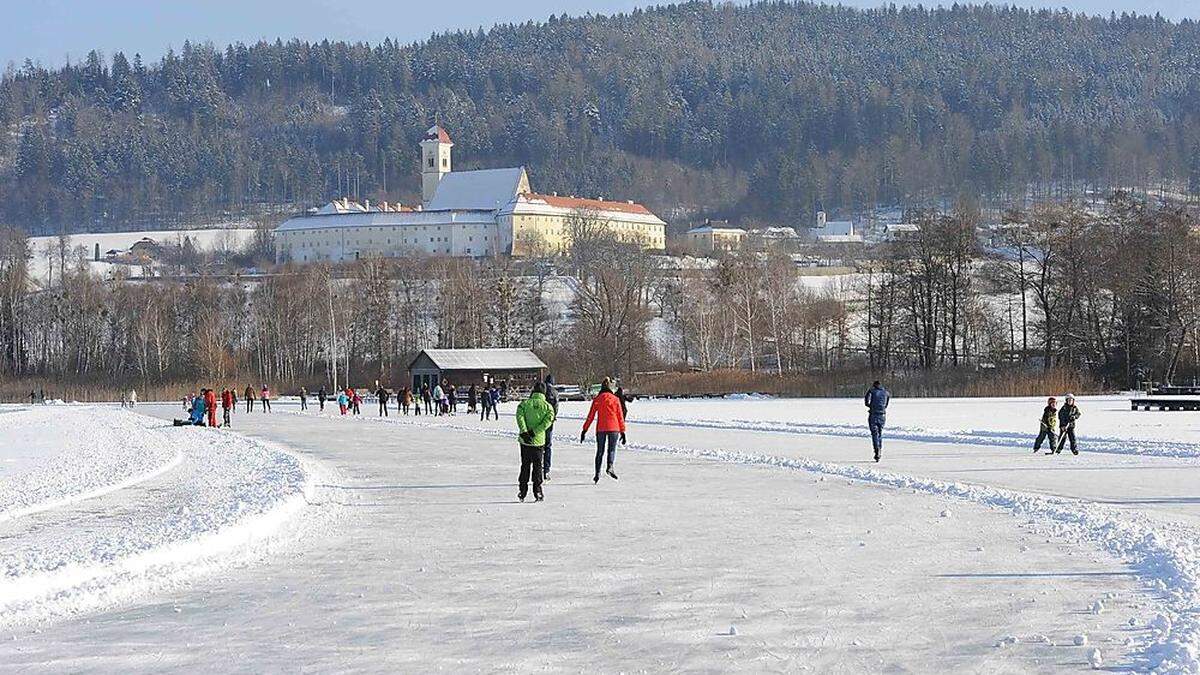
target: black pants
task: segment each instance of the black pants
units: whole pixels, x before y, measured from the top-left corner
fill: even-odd
[[[300,408],[303,412],[303,410],[307,410],[307,401],[306,397],[301,397],[300,400]]]
[[[384,400],[379,400],[379,406],[380,416],[388,416],[387,402]]]
[[[481,409],[481,420],[485,420],[487,418],[488,414],[488,410],[487,406],[483,406]]]
[[[266,413],[271,411],[270,404],[270,400],[267,398],[262,398],[261,401],[262,412]]]
[[[251,398],[247,398],[246,402],[246,406],[247,412],[253,412],[254,403],[255,399]]]
[[[553,424],[545,430],[545,442],[543,456],[543,474],[548,475],[551,469],[552,447]]]
[[[520,446],[522,463],[519,478],[519,498],[524,498],[528,493],[528,484],[532,474],[534,497],[542,497],[542,489],[543,473],[542,466],[543,448],[538,446],[528,446],[523,444]]]
[[[425,405],[425,414],[433,414],[432,399],[425,399],[424,403]]]
[[[1061,430],[1056,452],[1061,452],[1069,439],[1072,453],[1078,453],[1074,426],[1070,425]]]
[[[1034,447],[1034,452],[1038,451],[1042,447],[1043,441],[1048,440],[1050,450],[1053,451],[1056,446],[1056,433],[1052,430],[1045,428],[1041,428]]]
[[[597,445],[597,449],[595,457],[595,474],[599,475],[601,468],[602,462],[605,458],[605,450],[607,445],[607,468],[612,469],[615,459],[616,446],[620,436],[620,432],[597,432],[596,437]]]
[[[880,415],[869,415],[868,420],[868,424],[870,432],[872,438],[873,448],[876,455],[880,455],[882,447],[882,436],[885,423],[885,417]]]
[[[225,427],[231,427],[231,409],[228,407],[223,407],[223,422]]]
[[[320,398],[318,399],[319,405],[319,411],[323,411],[324,410],[325,400],[324,398]]]

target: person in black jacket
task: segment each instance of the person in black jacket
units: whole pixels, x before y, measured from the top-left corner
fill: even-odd
[[[1067,394],[1063,407],[1058,411],[1059,429],[1059,439],[1055,453],[1060,455],[1069,437],[1072,454],[1079,455],[1078,451],[1075,430],[1076,420],[1082,415],[1076,406],[1073,394]]]
[[[327,397],[327,393],[325,388],[323,384],[319,389],[318,393],[319,411],[323,411],[324,407]]]
[[[552,422],[545,432],[545,442],[543,448],[543,477],[544,481],[549,481],[550,476],[552,449],[552,439],[554,426]],[[559,402],[557,390],[552,375],[547,374],[545,378],[545,395],[546,401],[550,404],[556,418],[558,414]]]
[[[882,435],[886,420],[886,413],[890,400],[891,395],[883,386],[880,381],[874,381],[864,398],[864,403],[868,410],[868,425],[872,440],[875,461],[879,463],[881,459],[882,443]]]
[[[386,387],[380,386],[376,393],[378,399],[379,409],[379,416],[388,416],[388,403],[390,395]]]
[[[628,418],[628,412],[627,404],[629,399],[627,399],[622,387],[618,386],[615,392],[614,392],[620,402],[623,418]]]

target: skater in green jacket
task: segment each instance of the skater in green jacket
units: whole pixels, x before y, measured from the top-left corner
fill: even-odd
[[[1035,442],[1034,453],[1040,452],[1043,441],[1049,440],[1049,452],[1046,454],[1053,454],[1055,450],[1057,437],[1058,423],[1057,403],[1055,397],[1050,397],[1040,419],[1040,425],[1039,434]]]
[[[546,439],[546,431],[554,422],[555,416],[553,408],[546,399],[545,386],[541,381],[534,385],[531,395],[519,404],[516,411],[516,420],[520,435],[520,444],[522,464],[519,476],[519,486],[518,499],[524,501],[527,494],[529,480],[532,472],[534,501],[542,501],[543,497],[542,485],[543,481],[543,450]]]

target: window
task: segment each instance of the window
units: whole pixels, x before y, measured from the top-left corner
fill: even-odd
[[[448,162],[446,158],[442,158],[442,168],[446,168],[448,164]]]
[[[431,155],[428,159],[428,168],[433,168],[435,167],[435,163],[434,159]]]

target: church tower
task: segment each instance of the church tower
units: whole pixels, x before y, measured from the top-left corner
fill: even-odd
[[[453,144],[447,132],[439,125],[435,125],[428,130],[420,144],[422,149],[422,200],[426,205],[431,201],[442,177],[451,171],[451,149]]]

